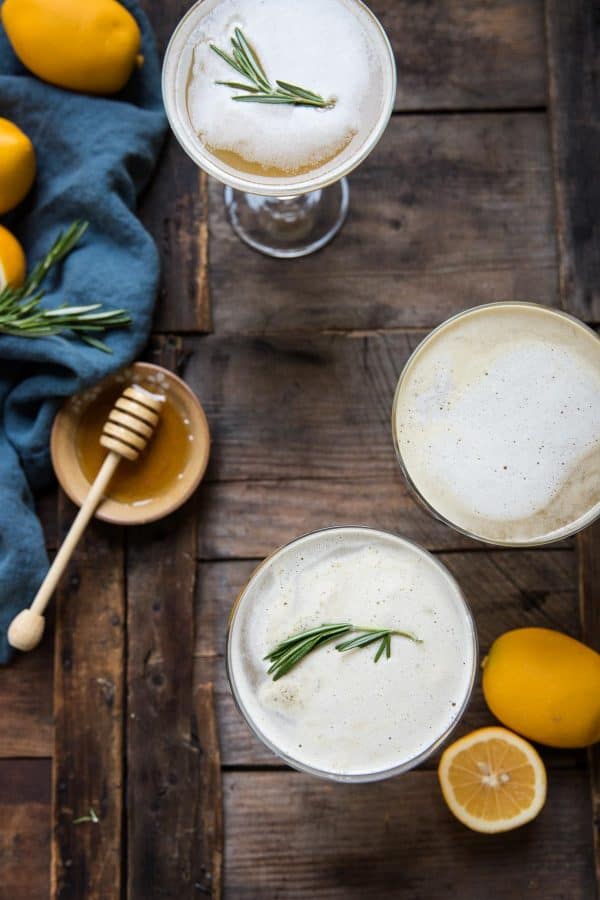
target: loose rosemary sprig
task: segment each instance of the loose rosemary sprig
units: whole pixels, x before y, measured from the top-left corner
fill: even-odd
[[[289,637],[274,648],[263,658],[271,663],[268,673],[273,675],[273,681],[278,680],[316,648],[352,632],[359,632],[358,636],[351,638],[336,645],[335,649],[341,652],[367,646],[379,641],[379,646],[373,660],[377,663],[384,653],[389,660],[391,656],[391,636],[404,637],[418,643],[423,643],[413,633],[383,628],[370,628],[346,623],[324,624]]]
[[[236,26],[231,42],[232,48],[232,55],[210,43],[211,49],[239,74],[248,80],[250,84],[233,81],[218,81],[214,83],[247,93],[231,96],[233,100],[243,102],[253,102],[271,104],[283,104],[321,108],[332,108],[335,104],[335,100],[325,100],[321,95],[286,81],[276,80],[277,88],[272,85],[256,54],[241,30]]]
[[[124,309],[106,310],[98,303],[79,306],[63,305],[53,309],[39,308],[44,292],[40,287],[48,272],[68,255],[78,242],[88,227],[88,222],[75,221],[64,233],[60,233],[46,255],[33,269],[22,286],[16,288],[6,285],[0,292],[0,333],[24,337],[40,337],[70,332],[96,348],[108,353],[112,352],[104,342],[92,336],[91,332],[102,332],[108,329],[125,326],[132,322],[129,313]]]
[[[84,815],[72,820],[72,824],[76,825],[88,822],[90,822],[94,824],[98,824],[100,820],[93,807],[90,807],[88,815]]]

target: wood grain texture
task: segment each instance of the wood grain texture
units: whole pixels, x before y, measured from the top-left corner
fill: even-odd
[[[482,658],[497,635],[511,628],[532,625],[556,628],[576,636],[580,635],[576,590],[576,564],[574,552],[567,550],[503,551],[442,553],[438,556],[456,578],[464,591],[476,619]],[[214,679],[223,762],[228,766],[279,765],[279,761],[254,738],[234,705],[226,678],[224,663],[227,621],[235,598],[248,579],[257,561],[249,560],[236,562],[200,563],[196,596],[195,679],[198,683]],[[458,734],[494,722],[483,701],[478,679],[472,702],[459,727]],[[547,751],[544,755],[549,763],[559,767],[583,763],[584,754]]]
[[[600,154],[600,131],[598,125],[598,112],[600,108],[600,80],[598,76],[598,60],[600,56],[600,21],[597,5],[589,0],[547,0],[546,7],[550,102],[557,210],[557,229],[560,254],[560,276],[562,300],[566,309],[589,321],[600,321],[600,176],[598,169]]]
[[[159,298],[155,314],[154,329],[161,331],[209,331],[211,326],[210,302],[208,276],[208,223],[207,176],[188,158],[169,131],[159,162],[158,170],[143,197],[140,206],[140,218],[157,243],[162,268]],[[161,59],[173,29],[191,4],[185,0],[164,0],[160,3],[150,0],[142,0],[141,5],[149,16],[155,31]]]
[[[385,479],[353,476],[350,480],[341,479],[298,478],[275,480],[204,482],[199,491],[199,529],[198,554],[201,559],[263,558],[274,548],[305,532],[331,524],[358,523],[398,533],[436,550],[474,547],[480,544],[461,535],[434,519],[415,502],[398,470]]]
[[[211,689],[202,686],[193,698],[194,605],[196,530],[196,514],[193,501],[165,520],[128,532],[127,562],[128,640],[127,681],[128,690],[127,733],[128,789],[127,896],[132,900],[147,898],[195,897],[200,892],[218,898],[221,884],[222,828],[219,811],[220,769]],[[153,344],[152,360],[173,369],[179,368],[185,356],[180,339],[162,339]]]
[[[261,337],[207,337],[186,342],[191,352],[185,370],[187,382],[198,394],[206,410],[212,434],[212,455],[207,474],[208,481],[310,479],[348,479],[349,491],[354,478],[366,477],[392,480],[398,469],[392,444],[390,418],[392,398],[400,368],[423,335],[413,332],[353,337],[334,335],[280,335]]]
[[[54,714],[56,727],[53,766],[52,900],[102,900],[119,896],[121,885],[121,830],[123,770],[123,691],[125,600],[123,575],[124,559],[121,529],[92,521],[74,555],[56,595],[56,620],[54,666]],[[64,525],[73,517],[75,507],[62,497],[60,523]],[[74,824],[74,820],[87,814],[92,807],[100,821]]]
[[[51,757],[54,746],[52,626],[50,622],[47,626],[48,634],[35,653],[18,654],[9,666],[3,667],[0,672],[0,757]]]
[[[204,864],[196,855],[195,825],[200,797],[198,787],[200,752],[199,745],[192,732],[193,701],[192,688],[193,615],[195,519],[188,508],[154,525],[133,529],[128,536],[127,594],[129,643],[127,668],[128,698],[127,738],[128,780],[128,873],[127,896],[132,900],[143,897],[164,898],[193,896],[193,884],[202,881],[200,867]]]
[[[49,896],[51,811],[50,802],[51,764],[50,759],[13,759],[0,761],[0,896],[9,900],[47,900]]]
[[[542,898],[549,900],[593,900],[595,888],[589,819],[589,794],[586,770],[553,773],[546,806],[539,818],[524,828],[493,837],[477,835],[455,821],[444,804],[434,771],[415,771],[391,780],[370,785],[336,785],[291,772],[228,773],[225,778],[225,811],[229,834],[226,849],[225,897],[234,900],[280,900],[371,898],[375,900],[461,900]]]
[[[473,305],[501,299],[526,299],[554,305],[557,301],[557,279],[551,172],[547,119],[543,114],[405,116],[393,118],[379,146],[351,176],[351,207],[348,221],[334,242],[318,254],[299,260],[271,260],[240,244],[225,219],[220,186],[212,182],[210,232],[211,288],[215,330],[220,333],[374,329],[436,325],[453,313]]]
[[[221,759],[215,707],[214,687],[212,683],[202,683],[197,686],[194,697],[196,730],[201,751],[200,767],[200,797],[195,832],[200,845],[199,856],[201,863],[201,881],[194,886],[213,900],[218,900],[222,895],[224,833]]]
[[[578,536],[579,582],[579,593],[582,630],[582,639],[600,653],[600,555],[598,551],[600,544],[600,523],[596,523]],[[589,749],[590,776],[592,795],[592,821],[597,881],[600,887],[600,744]]]
[[[441,0],[435,3],[424,0],[373,0],[369,5],[379,18],[389,37],[395,53],[398,77],[396,110],[408,110],[497,108],[545,105],[544,33],[542,0]]]

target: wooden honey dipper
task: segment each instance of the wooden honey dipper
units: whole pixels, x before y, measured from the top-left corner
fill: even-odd
[[[30,607],[21,611],[12,621],[8,630],[8,641],[14,647],[23,651],[31,650],[41,641],[45,625],[44,611],[61,577],[80,538],[102,499],[110,481],[122,458],[136,461],[152,436],[159,419],[159,412],[165,398],[154,394],[138,385],[134,385],[125,389],[117,401],[104,425],[99,442],[109,451],[68,533]]]

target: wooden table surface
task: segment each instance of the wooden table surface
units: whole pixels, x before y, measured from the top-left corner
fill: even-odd
[[[593,900],[599,872],[600,766],[599,753],[544,751],[550,779],[547,805],[534,824],[500,837],[471,834],[451,817],[438,791],[434,759],[407,775],[376,785],[331,785],[286,769],[254,739],[232,704],[223,665],[226,618],[236,593],[260,558],[284,541],[313,528],[346,521],[397,531],[436,552],[462,585],[475,613],[483,653],[498,634],[514,626],[546,624],[600,645],[600,527],[557,545],[531,551],[489,550],[432,520],[409,497],[395,461],[389,423],[394,385],[405,360],[426,331],[454,312],[487,301],[515,298],[557,305],[594,324],[600,320],[599,19],[592,0],[372,0],[395,48],[399,77],[395,113],[382,142],[351,178],[351,214],[335,243],[309,259],[277,262],[256,254],[237,242],[224,218],[221,187],[205,179],[170,138],[140,212],[163,255],[163,284],[148,358],[176,369],[201,397],[213,432],[212,458],[206,480],[187,507],[163,522],[130,531],[95,523],[79,550],[56,600],[56,624],[41,648],[2,671],[0,681],[0,897],[10,900],[98,900],[217,897],[269,900],[340,898]],[[74,516],[74,507],[52,492],[39,500],[49,547],[54,548]],[[189,1],[145,0],[162,48]],[[460,732],[491,723],[478,686]],[[73,823],[93,807],[100,822]]]

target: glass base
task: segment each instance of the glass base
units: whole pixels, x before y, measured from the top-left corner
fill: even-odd
[[[224,194],[225,204],[229,220],[234,230],[241,240],[259,252],[276,258],[294,258],[311,254],[329,243],[342,227],[348,211],[349,201],[349,189],[346,177],[331,186],[291,198],[274,198],[245,193],[226,186]]]

